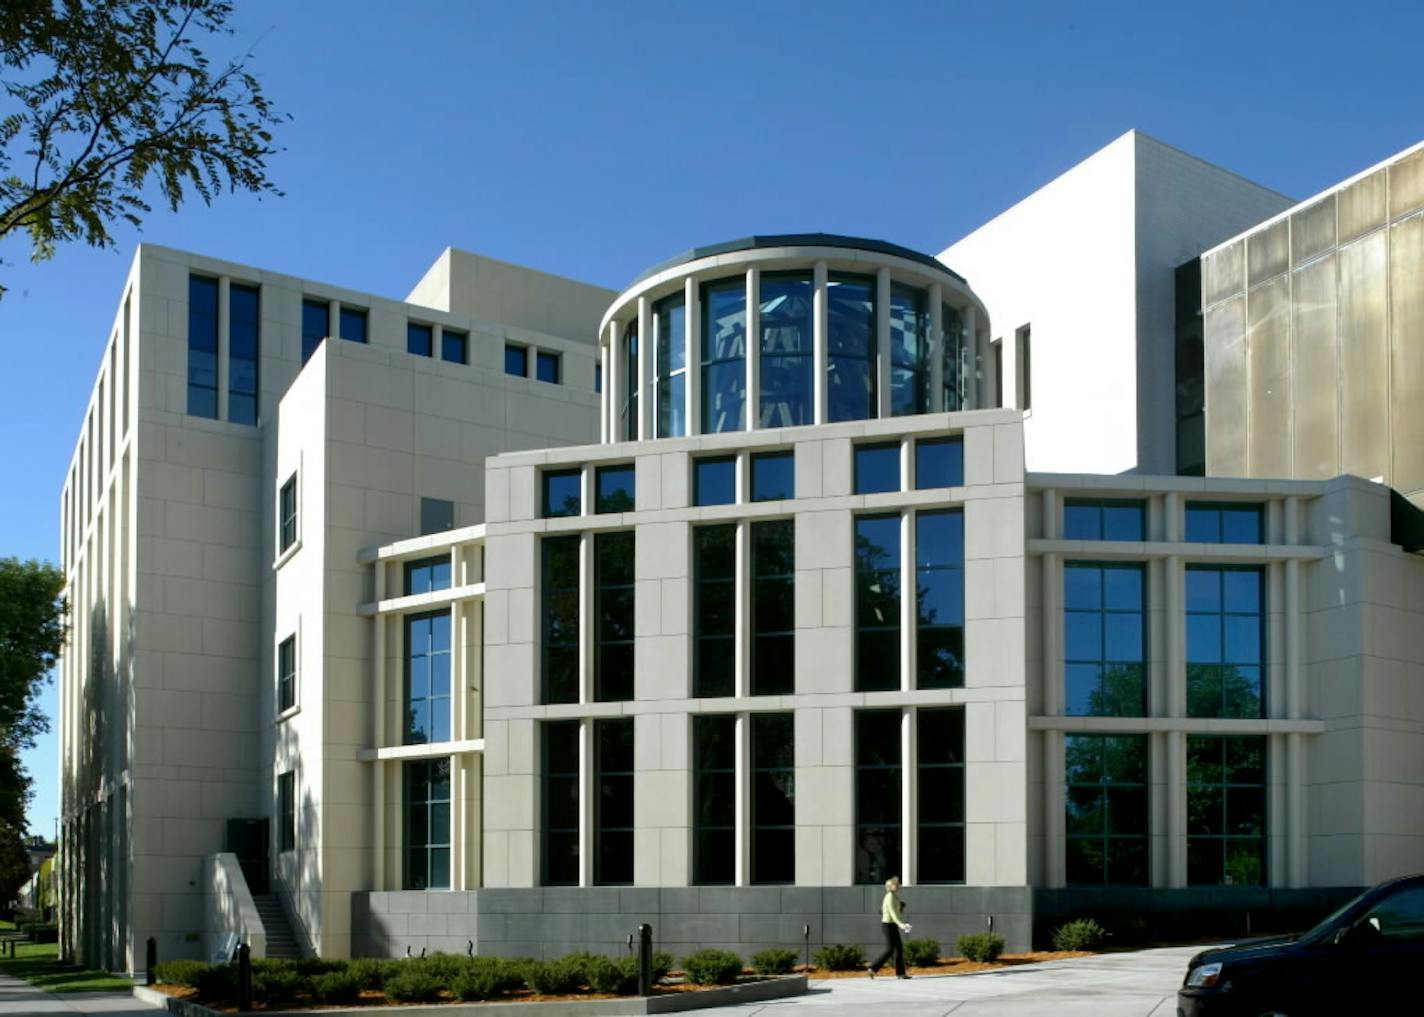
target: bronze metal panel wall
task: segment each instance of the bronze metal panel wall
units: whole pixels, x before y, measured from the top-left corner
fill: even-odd
[[[1250,235],[1247,239],[1248,286],[1254,286],[1287,270],[1289,262],[1289,219],[1281,220]]]
[[[1386,232],[1380,231],[1339,249],[1339,275],[1341,383],[1341,420],[1342,470],[1368,478],[1386,475],[1389,469],[1389,418],[1384,409],[1389,394],[1386,289]]]
[[[1202,258],[1203,306],[1208,307],[1226,298],[1242,292],[1245,287],[1244,258],[1244,241],[1239,241]]]
[[[1416,215],[1392,225],[1389,250],[1391,360],[1392,486],[1406,495],[1414,495],[1424,488],[1424,215]]]
[[[1424,148],[1410,156],[1395,163],[1388,168],[1390,197],[1389,201],[1391,218],[1396,218],[1406,214],[1424,205]]]
[[[1289,276],[1281,275],[1251,290],[1247,295],[1248,353],[1248,468],[1250,475],[1258,477],[1289,477],[1291,473],[1290,283]]]
[[[1292,267],[1298,266],[1334,247],[1336,242],[1336,197],[1332,194],[1318,202],[1290,216],[1291,252]]]
[[[1345,243],[1383,224],[1386,217],[1386,171],[1381,169],[1341,190],[1338,197],[1339,217],[1339,241]]]
[[[1245,476],[1247,466],[1246,448],[1247,426],[1247,376],[1245,298],[1238,296],[1214,305],[1205,311],[1206,334],[1212,338],[1204,350],[1206,383],[1205,392],[1205,410],[1207,423],[1207,473],[1214,476]]]
[[[1292,391],[1294,395],[1293,476],[1306,479],[1326,479],[1339,475],[1339,369],[1337,343],[1337,279],[1336,256],[1332,253],[1294,272],[1292,282]]]

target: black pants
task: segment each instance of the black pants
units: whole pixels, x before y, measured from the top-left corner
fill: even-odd
[[[882,930],[886,945],[885,951],[869,965],[872,970],[877,970],[882,966],[893,956],[897,976],[903,976],[905,972],[904,955],[899,926],[893,923],[882,923]]]

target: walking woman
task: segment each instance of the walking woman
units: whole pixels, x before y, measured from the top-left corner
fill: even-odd
[[[905,979],[912,977],[906,973],[901,932],[908,934],[910,926],[903,921],[903,905],[898,895],[902,885],[897,877],[892,877],[885,882],[886,892],[882,901],[881,910],[882,930],[886,946],[884,952],[866,967],[873,979],[880,968],[893,956],[897,978]]]

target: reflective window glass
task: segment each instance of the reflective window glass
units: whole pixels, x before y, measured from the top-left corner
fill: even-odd
[[[541,656],[542,704],[578,702],[579,697],[580,657],[580,537],[576,534],[544,538],[541,544]]]
[[[827,285],[828,368],[827,383],[827,414],[831,422],[872,418],[876,416],[877,381],[876,358],[876,279],[871,276],[831,275]]]
[[[547,351],[538,351],[536,358],[536,377],[539,381],[552,384],[561,384],[561,358],[559,354]]]
[[[635,468],[631,463],[613,466],[599,467],[596,471],[596,513],[617,513],[634,511],[636,507],[635,488]]]
[[[304,300],[302,306],[302,363],[305,364],[327,335],[329,330],[329,305],[326,301]]]
[[[450,876],[451,812],[451,768],[449,758],[424,761],[409,761],[401,764],[405,779],[404,840],[405,865],[402,886],[407,890],[450,889]]]
[[[701,433],[716,433],[744,429],[746,370],[745,358],[746,340],[746,283],[742,276],[703,285],[702,289],[701,366]]]
[[[795,656],[795,554],[794,520],[784,519],[752,523],[750,527],[752,585],[751,591],[752,641],[750,657],[750,690],[752,695],[784,695],[794,692]]]
[[[972,344],[968,342],[960,312],[946,304],[941,304],[943,410],[950,412],[970,408],[966,395],[967,383],[975,375],[969,361]]]
[[[1264,574],[1260,566],[1219,566],[1190,564],[1185,572],[1186,600],[1187,714],[1192,717],[1258,718],[1265,716],[1262,676],[1265,665],[1264,634]]]
[[[656,336],[653,389],[656,397],[657,417],[657,437],[676,437],[686,434],[686,333],[685,296],[680,293],[656,303],[653,317]]]
[[[693,883],[699,885],[729,885],[734,882],[736,852],[736,772],[735,715],[693,715]]]
[[[751,739],[750,882],[754,884],[789,884],[795,881],[795,810],[794,717],[790,712],[750,715]]]
[[[638,326],[636,320],[630,323],[625,330],[623,345],[624,375],[623,436],[624,440],[637,440],[639,436],[639,422],[638,395],[641,385],[639,376]]]
[[[447,589],[451,586],[451,559],[447,554],[405,563],[405,595],[412,595]]]
[[[856,691],[887,691],[900,689],[900,546],[901,520],[898,514],[857,517],[855,521],[855,549]]]
[[[259,290],[255,287],[231,283],[229,290],[229,382],[228,419],[235,423],[254,425],[258,422],[258,404],[260,303]]]
[[[809,424],[813,422],[813,285],[810,273],[765,273],[760,278],[759,309],[760,396],[759,427],[769,428]]]
[[[450,500],[428,497],[420,497],[420,534],[425,535],[452,530],[455,525],[454,502]]]
[[[443,328],[441,338],[441,357],[443,361],[465,365],[468,361],[468,337],[467,333],[447,328]]]
[[[1146,657],[1144,567],[1138,563],[1105,563],[1067,562],[1064,566],[1064,618],[1065,714],[1092,716],[1144,716],[1146,709]]]
[[[188,362],[187,411],[189,415],[214,419],[218,416],[218,280],[197,276],[189,276],[188,332]]]
[[[547,471],[542,474],[543,488],[543,517],[548,518],[580,515],[582,511],[581,496],[582,470],[577,468]]]
[[[694,697],[705,698],[732,696],[734,692],[736,603],[736,524],[695,527],[693,531],[694,633],[694,652],[693,669]]]
[[[407,323],[407,352],[414,355],[429,357],[433,355],[433,329],[430,325],[411,322]]]
[[[528,377],[528,347],[512,344],[506,344],[504,351],[504,372],[508,375],[519,377]]]
[[[891,414],[897,416],[929,412],[931,381],[930,340],[930,320],[924,291],[918,288],[892,283],[890,297],[890,360]]]
[[[1266,737],[1260,736],[1187,735],[1187,872],[1189,885],[1265,886],[1266,802],[1265,768]]]
[[[339,313],[339,337],[345,340],[363,343],[367,343],[367,311],[362,308],[354,308],[342,306]]]
[[[594,657],[594,697],[599,702],[631,700],[634,692],[635,536],[633,531],[598,532],[594,536],[594,607],[596,622]]]
[[[1146,885],[1148,878],[1148,822],[1147,735],[1069,735],[1065,737],[1065,796],[1066,800],[1065,845],[1066,879],[1069,884]]]
[[[1064,539],[1141,541],[1145,539],[1145,503],[1138,499],[1066,499],[1064,504],[1063,531]]]
[[[918,883],[960,883],[965,881],[965,724],[963,707],[916,710],[918,765],[917,797]]]
[[[730,504],[736,502],[736,460],[734,456],[694,459],[694,504],[700,506]]]
[[[580,800],[579,746],[580,720],[545,722],[540,725],[542,736],[541,853],[541,886],[575,886],[579,883],[580,864],[579,860]]]
[[[900,442],[893,442],[868,445],[857,445],[854,449],[854,493],[866,494],[897,491],[901,489],[900,474]]]
[[[594,720],[594,881],[596,885],[623,885],[633,883],[634,843],[634,720],[629,718]]]
[[[915,489],[927,489],[962,486],[964,482],[963,471],[963,440],[959,437],[920,439],[915,442]]]
[[[297,476],[293,474],[283,485],[279,494],[279,553],[284,552],[296,542],[298,533]]]
[[[860,884],[881,884],[890,877],[901,875],[902,773],[901,748],[901,711],[895,710],[861,710],[854,713],[855,763],[855,883]]]
[[[754,453],[751,457],[751,501],[787,500],[795,498],[794,453],[790,451],[780,452]]]
[[[1189,542],[1243,544],[1260,544],[1264,542],[1263,508],[1260,504],[1188,502],[1186,506],[1186,528],[1185,539]]]
[[[451,736],[451,618],[448,610],[405,617],[406,652],[404,744],[419,744],[448,741]]]
[[[923,511],[916,514],[916,689],[939,689],[964,686],[964,536],[963,511],[957,510]]]
[[[278,646],[278,711],[282,712],[292,708],[296,702],[296,636],[289,636]]]
[[[294,850],[296,846],[296,792],[294,771],[288,771],[278,775],[278,849],[283,852]]]

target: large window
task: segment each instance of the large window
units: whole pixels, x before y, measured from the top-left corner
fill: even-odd
[[[405,692],[406,714],[405,745],[448,741],[451,736],[451,618],[448,610],[405,617],[405,628],[407,653]]]
[[[900,474],[900,442],[890,442],[854,446],[854,474],[853,489],[855,494],[868,494],[899,491],[901,487]]]
[[[963,511],[957,510],[919,512],[916,516],[916,642],[917,646],[916,687],[920,689],[939,689],[964,686],[964,532]]]
[[[298,530],[297,476],[295,472],[283,485],[279,494],[279,553],[287,551],[297,540]]]
[[[296,706],[296,682],[297,678],[296,635],[285,638],[278,646],[277,665],[278,676],[277,683],[277,705],[279,714]]]
[[[917,710],[918,782],[918,881],[922,883],[957,883],[965,880],[965,768],[964,764],[965,724],[964,709],[955,707]]]
[[[790,713],[751,714],[751,836],[750,881],[755,884],[793,883],[795,879],[795,829],[794,716]]]
[[[694,696],[700,698],[730,696],[734,694],[736,601],[735,590],[736,524],[726,524],[693,528],[694,552]]]
[[[1264,542],[1263,510],[1260,504],[1187,502],[1185,538],[1188,542],[1243,544],[1260,544]]]
[[[705,285],[702,290],[701,367],[701,433],[713,433],[742,430],[744,425],[746,374],[746,284],[742,276]]]
[[[750,466],[751,474],[751,500],[755,502],[775,500],[786,500],[795,498],[795,474],[794,451],[752,453]]]
[[[901,522],[899,514],[858,517],[855,522],[856,691],[887,691],[900,689],[900,634]]]
[[[580,721],[543,722],[542,731],[541,864],[541,884],[548,886],[573,886],[579,884],[579,820],[580,812],[579,789],[579,747]]]
[[[368,340],[367,330],[368,318],[366,309],[341,306],[339,313],[339,334],[341,339],[365,344]]]
[[[639,412],[638,403],[640,386],[639,349],[638,322],[634,321],[629,323],[624,333],[624,404],[622,408],[623,420],[623,436],[625,440],[637,440],[639,436]]]
[[[967,349],[970,345],[966,340],[962,319],[958,311],[946,304],[941,304],[941,326],[943,335],[942,358],[942,380],[944,401],[943,410],[953,412],[966,408],[966,381],[973,376],[973,370],[967,362]]]
[[[1189,565],[1186,570],[1187,714],[1193,717],[1258,718],[1264,716],[1263,677],[1265,661],[1264,640],[1264,573],[1260,566],[1227,566]]]
[[[594,787],[594,882],[599,885],[620,885],[633,883],[634,838],[634,720],[630,718],[594,720],[595,760]]]
[[[404,592],[406,596],[447,589],[451,586],[451,559],[449,555],[438,555],[405,563],[404,571]]]
[[[1065,499],[1063,520],[1064,539],[1091,540],[1141,541],[1145,539],[1145,503],[1139,499]]]
[[[725,456],[698,459],[694,460],[693,469],[694,504],[698,506],[729,504],[736,502],[736,456]]]
[[[578,468],[546,471],[542,475],[542,513],[545,518],[581,515],[582,509],[582,470]]]
[[[1066,819],[1065,861],[1068,884],[1105,884],[1146,885],[1148,873],[1148,785],[1147,738],[1143,735],[1068,735],[1065,739]]]
[[[1187,736],[1187,820],[1188,882],[1192,885],[1265,885],[1266,803],[1266,737],[1191,735]]]
[[[405,852],[404,888],[408,890],[449,889],[451,884],[451,761],[447,759],[407,762],[403,764],[405,779],[405,819],[404,830]]]
[[[541,588],[542,652],[542,700],[544,704],[573,703],[579,701],[579,574],[580,538],[577,534],[544,538],[542,542]]]
[[[280,852],[293,851],[296,846],[296,776],[293,770],[278,775],[278,848]]]
[[[763,428],[803,425],[813,423],[814,370],[813,283],[810,273],[767,273],[760,276],[759,313],[760,391],[759,426]]]
[[[897,710],[871,710],[855,712],[855,883],[860,884],[878,884],[893,876],[901,875],[902,772],[901,753],[901,712]]]
[[[330,306],[326,301],[304,300],[302,304],[302,335],[301,356],[304,365],[324,340],[329,331]]]
[[[752,523],[750,527],[752,584],[751,595],[752,634],[751,657],[751,694],[756,695],[791,694],[794,690],[795,656],[795,545],[794,520],[787,519]]]
[[[872,276],[832,275],[827,284],[828,336],[827,414],[831,422],[874,418],[877,414],[876,279]]]
[[[930,366],[929,315],[923,289],[892,283],[890,297],[890,349],[891,413],[896,416],[926,413],[930,408],[931,371]]]
[[[634,695],[635,536],[633,531],[595,533],[595,614],[598,626],[594,665],[594,698],[598,701],[630,701]]]
[[[600,513],[614,513],[633,512],[636,507],[636,471],[632,464],[598,467],[596,471],[596,499],[595,512]]]
[[[693,806],[693,883],[698,884],[733,884],[735,877],[736,841],[736,760],[735,717],[731,715],[694,715],[693,720],[694,801]]]
[[[657,414],[656,437],[678,437],[686,434],[686,312],[684,295],[680,293],[656,303],[653,317],[656,335],[654,374]]]
[[[960,486],[964,484],[963,440],[959,437],[920,439],[915,442],[915,489],[919,490]]]
[[[1070,715],[1101,716],[1144,716],[1146,711],[1145,567],[1140,563],[1113,564],[1069,562],[1064,567],[1065,712]]]
[[[234,283],[229,286],[229,384],[228,419],[235,423],[256,425],[258,417],[259,343],[259,292],[257,288]]]
[[[189,276],[188,333],[188,386],[187,411],[189,415],[217,419],[218,413],[218,280],[197,276]]]

